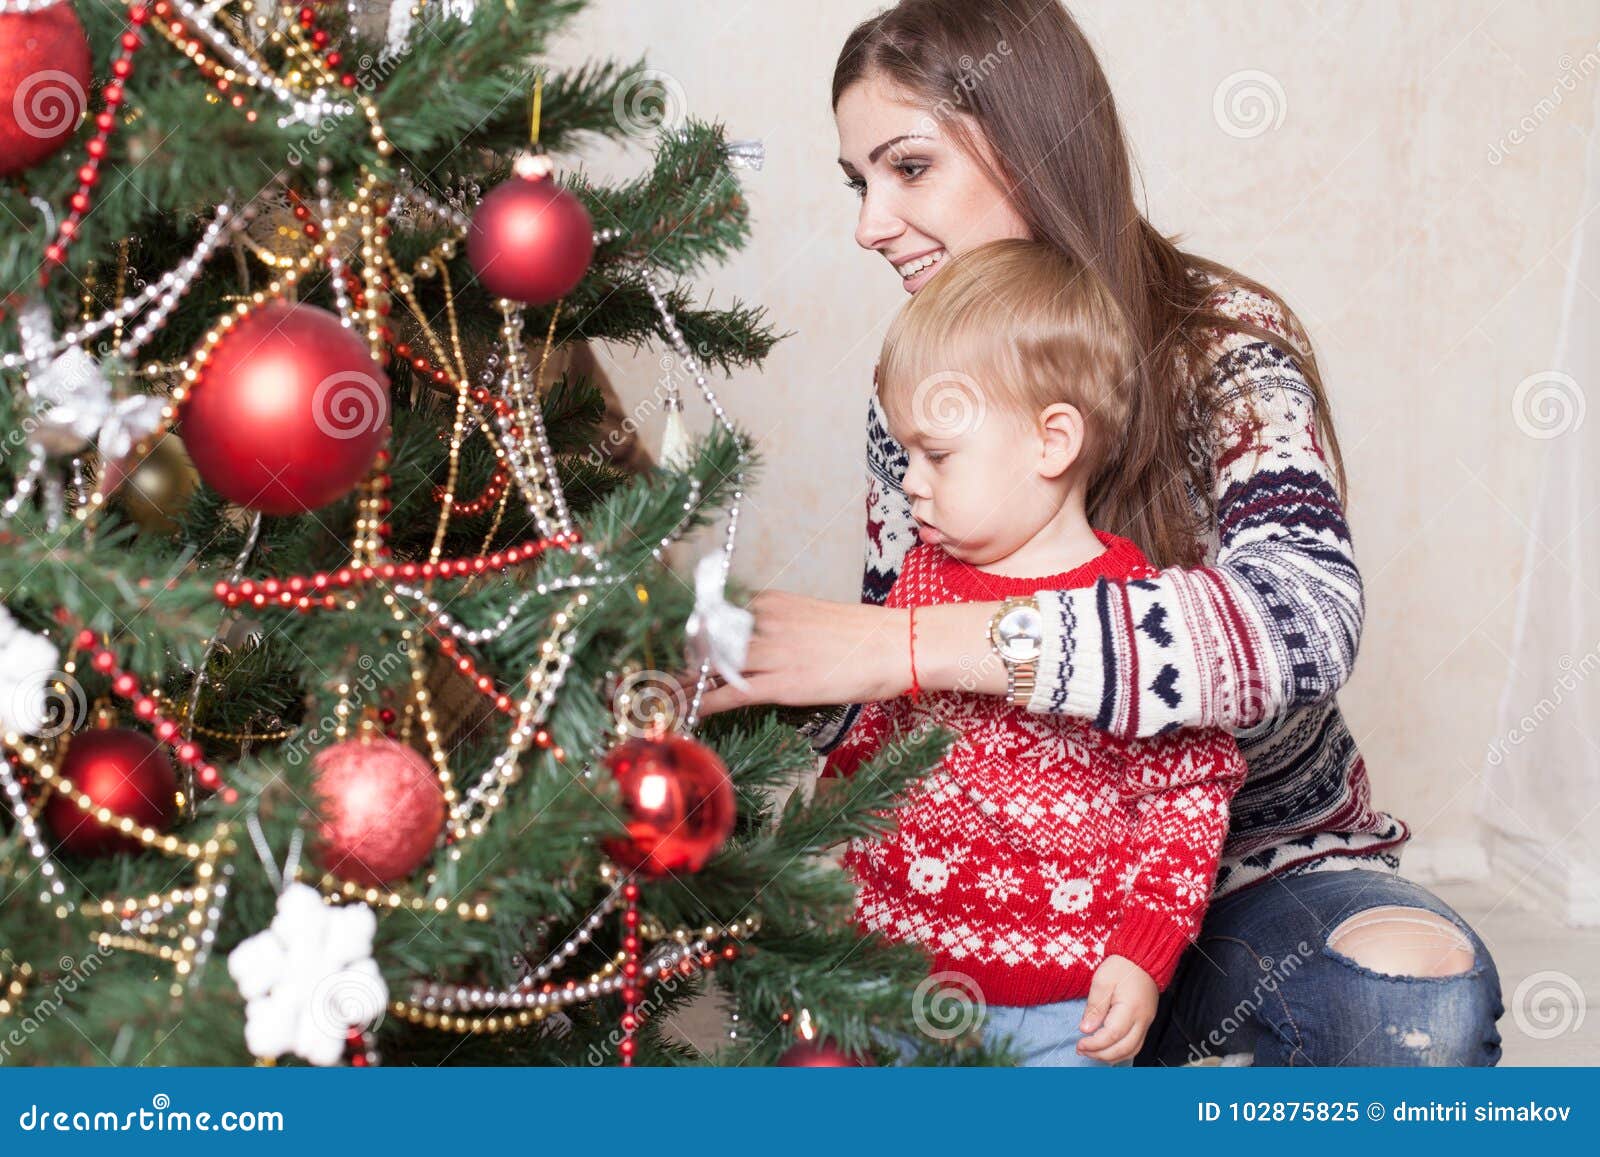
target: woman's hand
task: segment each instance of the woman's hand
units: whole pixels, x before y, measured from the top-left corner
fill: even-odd
[[[869,604],[832,602],[780,591],[767,591],[756,596],[748,606],[756,619],[743,673],[750,686],[749,692],[721,684],[707,691],[702,701],[701,717],[750,704],[813,706],[888,699],[903,693],[910,685],[908,611]]]

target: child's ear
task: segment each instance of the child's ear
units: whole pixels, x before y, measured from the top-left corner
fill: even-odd
[[[1052,479],[1060,478],[1080,457],[1084,448],[1085,424],[1081,412],[1072,404],[1058,403],[1044,408],[1038,416],[1038,430],[1043,445],[1037,468],[1041,477]]]

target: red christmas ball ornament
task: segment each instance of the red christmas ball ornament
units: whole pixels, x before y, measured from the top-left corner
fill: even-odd
[[[609,856],[621,866],[653,876],[700,870],[732,833],[738,805],[724,762],[706,746],[682,736],[669,735],[658,738],[632,739],[611,750],[604,760],[620,787],[626,814],[626,837],[609,837],[602,845]]]
[[[91,72],[90,45],[71,5],[62,3],[37,11],[0,14],[0,178],[23,172],[60,149],[73,135],[86,109]]]
[[[157,741],[139,730],[116,728],[83,731],[72,736],[58,773],[71,782],[74,791],[89,796],[94,807],[108,809],[115,818],[107,824],[81,808],[76,800],[57,790],[44,807],[44,820],[61,851],[80,856],[106,856],[121,852],[136,852],[142,847],[138,839],[119,830],[116,820],[125,817],[150,828],[164,830],[176,819],[178,786],[173,766]]]
[[[845,1052],[830,1040],[820,1038],[813,1041],[799,1041],[783,1053],[778,1062],[779,1067],[867,1067],[863,1061]]]
[[[314,855],[322,869],[345,881],[368,887],[380,887],[409,876],[431,856],[447,814],[443,791],[429,762],[413,748],[389,739],[349,740],[319,751],[314,762],[314,787],[319,799],[320,826]]]
[[[594,248],[592,219],[577,198],[545,174],[547,166],[534,161],[519,164],[517,173],[483,198],[473,216],[467,239],[469,260],[486,290],[498,297],[530,304],[546,304],[564,297],[581,281],[590,264]]]
[[[327,505],[349,492],[369,472],[389,433],[389,381],[364,341],[329,312],[308,305],[273,302],[242,316],[208,352],[180,414],[184,444],[203,480],[232,502],[269,515],[299,514]]]

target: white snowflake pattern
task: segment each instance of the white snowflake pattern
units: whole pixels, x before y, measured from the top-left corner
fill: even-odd
[[[1003,904],[1008,902],[1022,891],[1022,882],[1013,869],[1007,866],[994,866],[982,873],[977,880],[977,885],[982,891],[986,899]]]

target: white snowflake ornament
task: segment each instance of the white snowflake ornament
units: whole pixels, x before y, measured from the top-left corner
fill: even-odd
[[[48,692],[49,680],[59,669],[59,652],[51,641],[22,627],[4,606],[0,606],[0,731],[15,731],[21,734],[37,734],[46,728],[49,713]]]
[[[377,918],[364,903],[332,908],[313,887],[293,882],[279,896],[276,916],[268,929],[240,943],[228,957],[229,972],[246,1001],[245,1042],[252,1055],[270,1059],[290,1052],[317,1066],[335,1066],[342,1058],[349,1029],[368,1026],[382,1014],[388,1002],[388,991],[371,953]]]

